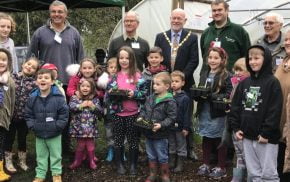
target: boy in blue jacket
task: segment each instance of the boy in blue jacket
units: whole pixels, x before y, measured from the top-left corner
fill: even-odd
[[[190,107],[191,101],[187,94],[182,89],[185,83],[185,74],[180,71],[176,70],[171,73],[171,81],[172,79],[171,88],[175,99],[177,104],[177,117],[170,132],[169,137],[169,164],[170,168],[174,168],[173,172],[183,172],[183,162],[187,155],[187,148],[186,137],[189,133],[191,120],[191,111]],[[175,159],[177,155],[177,160]]]
[[[246,165],[248,176],[248,181],[267,181],[276,182],[280,181],[278,175],[277,168],[278,143],[281,136],[280,129],[280,120],[282,109],[282,105],[283,101],[281,87],[279,81],[273,76],[272,69],[272,58],[270,50],[260,45],[254,45],[249,48],[246,58],[246,63],[247,69],[250,73],[250,76],[241,82],[238,86],[232,100],[231,110],[228,116],[229,121],[237,139],[242,140]]]
[[[52,70],[41,69],[37,72],[37,76],[36,83],[39,88],[34,89],[31,93],[26,106],[25,111],[26,120],[28,128],[34,132],[36,136],[36,158],[37,162],[36,173],[36,177],[33,182],[41,182],[45,180],[46,175],[48,167],[48,161],[50,158],[50,167],[53,177],[53,181],[61,181],[62,167],[61,163],[62,159],[61,154],[62,149],[61,146],[61,135],[62,131],[65,127],[68,121],[68,107],[66,104],[64,96],[54,84],[54,79]]]

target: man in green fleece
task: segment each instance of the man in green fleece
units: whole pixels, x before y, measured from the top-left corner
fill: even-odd
[[[247,50],[250,46],[250,39],[248,34],[246,30],[241,26],[231,22],[228,17],[229,7],[228,3],[223,0],[213,0],[211,4],[213,21],[208,24],[210,26],[201,34],[200,44],[203,60],[203,64],[202,68],[201,73],[206,69],[205,65],[206,61],[205,55],[206,57],[209,47],[222,47],[228,54],[228,63],[227,68],[230,72],[234,64],[237,59],[245,56]]]

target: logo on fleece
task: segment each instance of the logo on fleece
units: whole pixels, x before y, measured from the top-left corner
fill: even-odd
[[[258,106],[261,102],[262,104],[262,99],[258,98],[262,95],[261,94],[259,91],[260,91],[260,87],[251,87],[250,86],[249,91],[245,90],[246,96],[245,101],[242,102],[244,103],[242,103],[245,109],[245,110],[252,111],[258,111]]]

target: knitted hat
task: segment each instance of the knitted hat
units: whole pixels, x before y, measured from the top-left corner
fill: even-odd
[[[43,69],[54,70],[58,71],[57,67],[53,64],[49,63],[44,64],[41,68]]]

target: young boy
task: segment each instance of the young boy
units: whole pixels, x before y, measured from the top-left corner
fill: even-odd
[[[171,88],[175,99],[177,104],[177,117],[170,132],[169,137],[169,164],[170,168],[174,168],[173,172],[182,172],[183,170],[183,162],[185,159],[187,155],[187,148],[186,137],[188,134],[190,127],[190,122],[191,117],[190,104],[191,100],[190,99],[187,95],[182,89],[185,83],[185,74],[180,71],[173,71],[171,74],[171,81],[172,79]],[[176,159],[176,154],[177,156],[177,162]]]
[[[65,96],[65,91],[64,91],[62,82],[59,80],[57,80],[58,76],[58,71],[57,67],[53,64],[49,63],[44,64],[41,68],[43,69],[47,69],[52,70],[54,79],[54,82],[55,84],[64,96]]]
[[[157,161],[161,167],[162,181],[169,181],[169,176],[168,153],[168,143],[169,129],[172,123],[176,120],[176,116],[177,106],[172,94],[168,90],[170,89],[171,81],[169,73],[165,72],[162,72],[155,75],[153,80],[154,84],[153,86],[154,94],[150,95],[147,99],[144,106],[140,113],[140,117],[141,117],[148,121],[152,121],[154,123],[154,127],[150,130],[145,130],[144,134],[146,138],[146,150],[149,162],[150,176],[147,177],[146,181],[155,181],[157,178]]]
[[[242,140],[249,181],[279,181],[277,170],[277,165],[278,143],[281,135],[279,127],[280,127],[280,121],[283,98],[280,84],[278,80],[273,76],[272,72],[271,59],[272,61],[271,53],[268,49],[260,45],[254,45],[249,48],[246,59],[246,64],[247,68],[250,73],[250,77],[247,78],[239,84],[232,100],[231,110],[229,114],[228,118],[232,128],[235,133],[237,140]]]
[[[146,81],[146,83],[148,90],[148,96],[152,94],[153,92],[153,76],[158,73],[161,72],[167,71],[166,66],[162,65],[163,59],[162,49],[158,47],[154,47],[150,49],[149,52],[147,59],[149,63],[149,66],[143,70],[143,77]]]
[[[53,178],[53,182],[61,182],[62,166],[61,162],[62,160],[61,153],[62,149],[61,144],[61,134],[67,123],[68,119],[68,108],[66,104],[64,96],[60,92],[54,84],[54,77],[52,71],[47,69],[40,69],[37,73],[36,83],[38,88],[34,89],[31,94],[26,106],[25,111],[26,120],[28,128],[34,132],[36,136],[36,158],[37,162],[36,173],[36,179],[32,182],[43,182],[45,179],[48,167],[48,159],[50,159],[50,167],[52,174]]]

